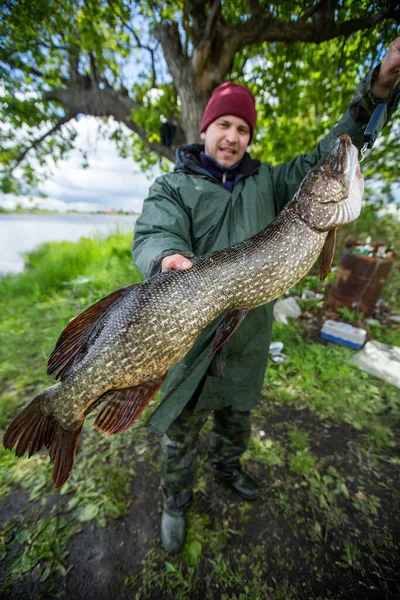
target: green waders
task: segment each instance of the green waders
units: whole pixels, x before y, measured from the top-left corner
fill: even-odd
[[[192,500],[192,492],[196,476],[197,444],[200,431],[207,419],[210,411],[205,410],[194,413],[194,408],[200,395],[205,382],[204,378],[186,407],[163,436],[161,442],[161,482],[164,508],[181,510]],[[250,411],[233,411],[229,407],[214,411],[214,422],[209,453],[209,458],[214,474],[221,479],[228,479],[240,469],[240,458],[247,449],[250,433]]]

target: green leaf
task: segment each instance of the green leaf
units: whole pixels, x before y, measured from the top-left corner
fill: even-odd
[[[168,572],[172,572],[176,573],[177,571],[173,564],[167,561],[163,564],[165,564],[165,567]]]
[[[203,546],[199,540],[193,540],[188,543],[190,544],[185,544],[182,554],[184,559],[185,563],[191,566],[196,566],[198,563],[202,555],[202,550]]]
[[[81,508],[78,512],[78,519],[82,522],[86,522],[96,518],[99,512],[99,506],[95,504],[88,504]]]
[[[40,578],[40,582],[43,582],[47,580],[50,575],[52,571],[52,569],[51,564],[47,564]]]
[[[25,530],[21,530],[15,537],[15,541],[19,544],[25,543],[26,541],[30,539],[31,535],[31,533],[29,530],[23,529]]]

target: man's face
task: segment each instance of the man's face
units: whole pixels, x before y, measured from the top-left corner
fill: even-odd
[[[242,159],[248,146],[250,139],[250,128],[246,121],[239,117],[231,115],[224,115],[211,123],[205,131],[200,134],[202,139],[205,143],[205,154],[211,157],[223,167],[227,169],[231,167]]]

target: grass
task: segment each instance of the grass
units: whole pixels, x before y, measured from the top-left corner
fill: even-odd
[[[158,441],[143,426],[146,416],[123,434],[109,437],[90,427],[94,417],[87,418],[72,476],[59,493],[52,490],[51,467],[46,453],[18,460],[10,451],[0,450],[0,494],[2,510],[0,552],[3,559],[2,592],[9,596],[59,594],[66,589],[70,597],[80,597],[68,589],[69,582],[86,577],[83,565],[103,553],[114,572],[117,597],[139,600],[166,599],[281,600],[319,598],[393,598],[397,595],[399,503],[399,390],[349,365],[354,350],[319,341],[319,329],[326,316],[322,302],[301,300],[302,318],[285,326],[274,322],[273,339],[283,341],[288,360],[284,364],[269,363],[262,400],[254,413],[252,437],[243,464],[261,481],[261,499],[254,504],[237,501],[232,493],[213,481],[204,456],[209,427],[203,432],[195,499],[189,511],[187,539],[181,556],[167,556],[159,545]],[[45,375],[45,364],[59,334],[69,320],[96,300],[117,288],[141,279],[130,258],[130,235],[114,234],[110,238],[44,245],[28,256],[26,272],[0,280],[0,426],[4,429],[16,412],[53,381]],[[400,347],[400,327],[375,322],[367,327],[371,337]],[[306,277],[293,292],[307,288],[321,292],[327,288],[313,276]],[[360,325],[360,316],[352,311],[343,311],[335,317]],[[395,273],[388,289],[388,302],[398,294],[399,286]]]

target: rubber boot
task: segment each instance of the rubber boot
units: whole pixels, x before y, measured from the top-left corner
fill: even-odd
[[[255,500],[259,495],[259,488],[255,480],[247,473],[240,468],[234,468],[227,471],[222,471],[212,466],[213,475],[218,479],[223,482],[245,500]]]
[[[180,552],[184,544],[185,538],[185,522],[184,511],[174,508],[164,507],[161,520],[161,538],[163,547],[167,552],[172,554]]]

